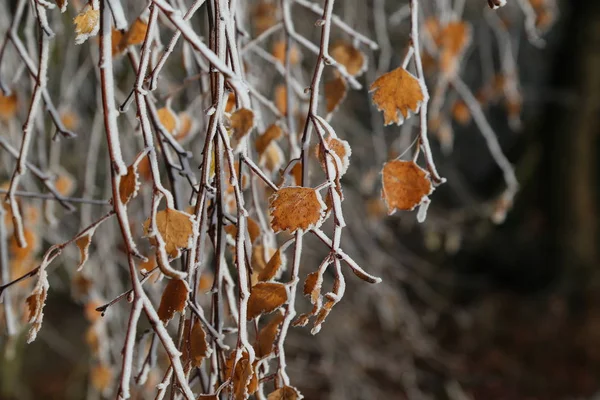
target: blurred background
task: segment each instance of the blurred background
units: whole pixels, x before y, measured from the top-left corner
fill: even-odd
[[[370,272],[384,279],[375,287],[348,275],[345,298],[335,307],[319,334],[313,337],[307,328],[293,328],[286,341],[290,376],[307,399],[513,399],[517,400],[600,399],[600,157],[600,3],[595,1],[559,1],[548,20],[536,22],[548,25],[543,33],[544,47],[531,41],[521,9],[514,4],[529,0],[508,0],[509,5],[492,17],[484,0],[468,0],[463,17],[473,25],[473,42],[464,59],[461,76],[474,93],[489,94],[487,100],[479,98],[505,153],[514,166],[521,188],[503,224],[492,223],[489,212],[504,189],[503,174],[494,162],[476,124],[456,110],[452,92],[443,107],[446,123],[432,130],[434,154],[440,174],[449,180],[434,192],[426,223],[418,224],[414,213],[400,213],[386,218],[378,187],[380,164],[410,147],[415,125],[382,128],[382,116],[373,107],[365,90],[351,93],[331,122],[352,147],[352,164],[345,178],[345,216],[349,226],[345,231],[342,247]],[[26,346],[22,336],[9,345],[3,337],[4,356],[0,362],[0,399],[70,399],[95,398],[87,391],[90,354],[84,337],[88,323],[83,306],[68,288],[73,277],[60,266],[54,276],[38,341]],[[402,1],[369,0],[364,2],[340,1],[335,10],[349,25],[377,40],[383,50],[368,53],[370,66],[363,81],[367,86],[380,74],[402,63],[409,30]],[[80,126],[94,126],[95,93],[80,86],[69,89],[71,74],[52,81],[52,92],[66,104],[74,98],[81,102]],[[515,61],[521,103],[516,105],[492,93],[503,87],[499,80],[516,78],[486,73],[486,59],[492,60],[492,71],[501,71],[507,42]],[[317,264],[327,249],[308,239],[305,264]],[[5,34],[14,6],[11,0],[1,0],[2,22],[0,34]],[[316,17],[307,10],[299,9],[294,18],[310,27]],[[80,157],[76,147],[66,147],[57,157]],[[423,2],[424,15],[434,13],[437,2]],[[71,50],[55,49],[55,59],[65,60]],[[0,150],[4,173],[12,168],[4,151]],[[61,221],[67,232],[76,229],[79,222]],[[310,72],[315,59],[307,56],[301,63]],[[85,171],[69,170],[77,183]],[[51,231],[45,233],[44,244],[53,243]],[[91,260],[94,269],[103,267],[103,260]],[[382,16],[387,20],[384,33],[379,32]],[[541,7],[548,2],[530,0],[532,6]],[[505,28],[506,36],[503,40],[495,24]],[[94,74],[91,61],[83,77]],[[435,86],[435,77],[429,77],[430,92]],[[85,51],[75,56],[85,60]]]

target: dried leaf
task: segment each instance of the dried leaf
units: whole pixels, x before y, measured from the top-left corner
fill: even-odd
[[[463,21],[455,21],[447,24],[441,32],[439,37],[436,41],[440,50],[440,69],[444,72],[452,75],[456,73],[458,68],[458,64],[464,52],[471,42],[472,32],[470,25]]]
[[[137,169],[137,165],[134,163],[127,168],[127,174],[120,178],[119,191],[119,195],[120,199],[123,204],[127,204],[131,199],[136,197],[138,193],[140,186],[139,175]]]
[[[54,185],[58,193],[66,197],[72,195],[75,189],[75,179],[71,175],[66,172],[61,172],[63,173],[59,174],[54,182]]]
[[[346,173],[350,163],[349,159],[351,154],[351,149],[349,144],[347,141],[331,137],[325,140],[325,141],[330,153],[336,154],[339,163],[337,168],[341,176]],[[327,171],[325,153],[323,146],[320,143],[316,148],[316,155],[324,171]]]
[[[231,122],[231,127],[233,131],[233,138],[237,140],[241,139],[249,133],[254,126],[254,114],[252,110],[243,108],[238,110],[237,110],[232,114],[230,118]]]
[[[409,117],[409,112],[418,113],[420,106],[424,99],[424,95],[419,84],[419,80],[407,71],[400,67],[379,77],[370,87],[370,92],[373,92],[373,102],[379,110],[384,112],[384,124],[388,125],[394,122],[400,125],[405,119]]]
[[[320,226],[324,217],[326,207],[319,192],[312,188],[300,187],[286,187],[279,190],[269,198],[269,208],[271,219],[271,225],[274,231],[278,232],[287,230],[291,232],[301,229],[304,231]]]
[[[165,243],[165,250],[170,257],[175,258],[180,255],[180,249],[188,249],[191,247],[195,222],[193,216],[184,212],[173,209],[167,208],[156,213],[156,224],[159,232]],[[144,224],[145,235],[149,237],[150,231],[151,219],[149,217]]]
[[[110,386],[112,382],[113,373],[111,368],[107,365],[100,363],[91,368],[90,373],[90,379],[93,387],[100,392],[107,390]]]
[[[284,259],[282,254],[279,249],[273,254],[273,255],[263,270],[259,273],[258,278],[259,281],[267,281],[273,279],[277,274],[280,269],[284,264]]]
[[[230,113],[232,112],[236,105],[236,98],[235,93],[231,92],[228,94],[227,101],[227,102],[225,106],[225,112]]]
[[[283,65],[285,65],[286,57],[286,40],[279,40],[274,43],[272,49],[272,55]],[[292,45],[290,51],[290,61],[291,65],[297,64],[300,60],[300,53],[298,49],[295,45]]]
[[[0,91],[0,121],[6,122],[11,119],[16,115],[18,102],[16,92],[14,92],[8,96],[4,96]]]
[[[263,154],[271,142],[278,139],[282,136],[283,132],[279,125],[275,124],[271,124],[266,130],[263,134],[257,137],[255,144],[257,152],[259,156]]]
[[[10,253],[12,256],[13,261],[21,261],[29,259],[34,256],[37,251],[39,247],[39,239],[35,231],[25,228],[24,230],[24,234],[27,245],[27,247],[20,247],[18,242],[15,236],[13,234],[10,238],[9,245]]]
[[[80,251],[80,263],[78,264],[77,271],[80,271],[85,263],[89,257],[89,249],[95,229],[89,231],[84,235],[78,238],[75,242]]]
[[[268,1],[262,0],[254,6],[252,12],[252,16],[251,21],[253,22],[257,35],[263,32],[272,26],[276,24],[277,20],[277,8],[275,4]]]
[[[75,32],[77,35],[75,39],[75,44],[81,44],[86,41],[90,37],[95,36],[99,30],[99,18],[100,14],[99,10],[94,10],[88,4],[73,20],[75,27]]]
[[[350,76],[357,76],[366,70],[367,65],[365,55],[359,50],[350,44],[345,42],[338,42],[330,47],[330,54],[339,64],[343,65]]]
[[[195,121],[190,115],[184,112],[178,113],[178,117],[180,124],[179,129],[175,137],[179,142],[184,141],[194,130]]]
[[[347,93],[347,85],[345,79],[339,76],[338,76],[332,80],[325,83],[325,90],[326,110],[328,114],[334,112],[344,99]]]
[[[174,135],[179,125],[179,122],[176,114],[168,107],[164,107],[157,110],[157,115],[161,123],[166,130],[173,135]]]
[[[303,398],[301,394],[296,388],[289,386],[285,386],[278,389],[268,395],[267,400],[299,400]]]
[[[176,312],[183,312],[188,296],[189,290],[187,284],[182,279],[171,279],[166,286],[162,295],[159,307],[157,311],[159,318],[165,323],[171,320]]]
[[[257,357],[263,358],[269,355],[273,352],[274,348],[275,342],[280,331],[281,325],[285,317],[283,313],[278,313],[258,332],[257,342],[255,347]]]
[[[248,217],[246,221],[247,221],[247,228],[251,244],[254,243],[261,234],[261,229],[258,223],[252,218]],[[237,226],[232,224],[233,225],[228,225],[224,227],[225,230],[229,237],[234,243],[237,236]]]
[[[278,171],[282,166],[285,161],[285,156],[281,148],[276,141],[272,141],[267,147],[265,152],[261,156],[259,159],[259,165],[263,166],[272,173]]]
[[[47,296],[47,293],[49,286],[46,269],[42,268],[39,273],[38,280],[30,296],[26,300],[29,312],[29,318],[28,322],[32,324],[28,333],[27,343],[33,342],[36,338],[37,334],[41,328],[44,314],[43,315],[43,310]]]
[[[54,0],[59,9],[60,9],[61,13],[63,13],[66,11],[68,3],[68,0]]]
[[[284,84],[280,84],[275,87],[273,96],[275,105],[282,115],[287,115],[287,89]]]
[[[464,101],[456,101],[452,107],[452,114],[455,120],[462,125],[467,125],[471,120],[471,115],[470,111],[468,107]]]
[[[128,46],[142,44],[145,39],[148,26],[146,22],[139,18],[137,18],[126,33],[121,40],[120,45],[123,49]]]
[[[273,312],[287,301],[287,292],[284,284],[272,282],[258,282],[252,289],[248,302],[247,319],[251,320],[260,315]]]
[[[397,210],[413,210],[416,206],[420,205],[426,197],[434,191],[429,177],[429,173],[412,161],[393,160],[385,164],[382,173],[383,188],[382,195],[386,202],[388,208],[388,212],[392,214]]]
[[[182,359],[184,360],[184,365],[188,364],[193,367],[199,367],[204,359],[210,355],[210,349],[206,340],[206,334],[199,320],[197,318],[194,322],[190,333],[190,321],[188,318],[185,322],[183,338],[184,342]]]
[[[317,311],[320,307],[321,297],[321,288],[323,281],[322,275],[319,271],[315,271],[315,272],[308,274],[304,284],[303,293],[305,296],[309,296],[312,304],[318,307],[314,309],[313,313]]]

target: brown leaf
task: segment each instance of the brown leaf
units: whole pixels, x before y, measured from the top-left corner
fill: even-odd
[[[177,116],[169,107],[164,107],[157,110],[157,115],[161,123],[166,130],[174,136],[178,127],[179,123]]]
[[[255,144],[257,152],[259,156],[263,154],[271,142],[278,139],[282,136],[283,132],[281,128],[276,124],[271,124],[266,130],[263,134],[257,137]]]
[[[236,105],[236,98],[235,93],[231,92],[228,94],[227,101],[227,102],[225,106],[225,112],[230,113],[232,112]]]
[[[409,117],[409,111],[417,113],[424,98],[418,79],[407,71],[400,67],[379,77],[370,87],[370,92],[373,92],[373,102],[379,110],[384,112],[384,124],[388,125],[394,122],[401,125],[405,119]]]
[[[440,50],[440,69],[447,74],[456,74],[458,67],[458,63],[464,52],[471,42],[472,32],[470,25],[463,21],[455,21],[447,24],[443,29],[439,37],[436,41]]]
[[[287,230],[291,232],[301,229],[305,231],[321,225],[326,207],[320,194],[315,189],[303,187],[286,187],[279,190],[269,198],[269,209],[271,217],[271,225],[274,231],[278,232]]]
[[[262,314],[271,313],[284,304],[287,300],[287,292],[284,284],[272,282],[258,282],[252,289],[250,297],[248,301],[247,317],[248,321]]]
[[[349,144],[347,141],[336,138],[331,137],[325,140],[325,141],[330,153],[334,153],[340,161],[341,165],[338,165],[340,176],[346,173],[350,163],[349,159],[351,154],[351,149]],[[326,173],[327,170],[326,165],[325,152],[322,144],[318,144],[316,148],[316,156],[320,162],[321,166]]]
[[[263,358],[269,355],[273,352],[274,348],[275,342],[280,331],[281,325],[285,317],[283,313],[278,313],[259,331],[256,346],[256,354],[258,358]]]
[[[0,120],[5,122],[11,119],[16,115],[18,102],[16,92],[14,92],[8,96],[4,96],[0,91]]]
[[[197,367],[201,365],[203,359],[210,355],[210,350],[206,338],[206,334],[199,320],[195,319],[191,332],[190,331],[190,321],[188,318],[185,322],[183,338],[184,342],[182,359],[184,360],[184,365],[188,364],[193,367]]]
[[[66,172],[62,172],[64,173],[59,174],[54,182],[54,185],[58,193],[64,196],[68,196],[72,195],[75,189],[75,181],[73,177]]]
[[[30,296],[26,300],[29,312],[29,318],[28,322],[32,324],[28,333],[27,343],[30,343],[34,341],[41,327],[44,315],[43,310],[47,296],[47,292],[49,288],[49,285],[47,277],[47,273],[45,269],[41,269],[35,286]]]
[[[452,107],[452,114],[455,120],[462,125],[467,125],[471,119],[471,115],[470,111],[468,107],[464,101],[456,101]]]
[[[334,60],[343,65],[348,73],[353,76],[357,76],[366,70],[366,58],[362,52],[350,44],[345,42],[340,41],[331,46],[330,50],[330,54],[334,59]]]
[[[319,271],[315,271],[315,272],[308,274],[304,286],[303,293],[305,296],[309,296],[312,304],[318,306],[313,310],[317,311],[319,307],[320,309],[321,288],[323,281],[322,275]]]
[[[102,315],[100,311],[99,313],[96,309],[103,305],[97,300],[93,300],[88,302],[87,302],[84,307],[84,314],[87,320],[92,323],[96,322]]]
[[[78,238],[75,242],[80,251],[80,261],[76,270],[80,271],[85,263],[89,257],[89,249],[92,239],[95,230],[91,230],[86,234]]]
[[[261,234],[261,229],[258,223],[252,218],[248,217],[246,221],[247,221],[247,228],[251,244],[254,243]],[[237,235],[237,226],[233,224],[224,227],[224,229],[230,238],[235,242]]]
[[[260,156],[259,160],[259,164],[272,173],[278,171],[282,166],[285,160],[285,156],[281,148],[276,141],[272,141],[267,147],[265,152]]]
[[[248,134],[254,126],[254,114],[252,110],[243,108],[235,111],[230,117],[232,130],[233,130],[233,139],[239,140]]]
[[[165,323],[171,320],[176,312],[183,312],[188,296],[189,291],[186,283],[180,279],[171,279],[166,286],[162,295],[159,307],[157,311],[159,318]]]
[[[225,362],[225,375],[229,377],[233,383],[233,398],[236,400],[244,400],[248,399],[248,396],[254,393],[258,386],[258,381],[257,376],[254,370],[255,365],[250,364],[248,353],[244,351],[240,359],[235,363],[236,351],[233,351]],[[235,372],[232,371],[234,362],[235,364]]]
[[[290,386],[285,386],[278,389],[268,395],[267,400],[299,400],[303,398],[299,391],[295,388]]]
[[[432,193],[433,189],[428,172],[424,170],[412,161],[393,160],[385,164],[382,173],[382,178],[383,186],[382,195],[386,202],[390,215],[396,210],[412,210],[422,202],[425,197]]]
[[[193,216],[184,212],[173,209],[167,208],[156,213],[156,224],[159,232],[165,243],[165,250],[170,257],[175,258],[180,255],[180,249],[189,249],[192,244],[193,233],[195,224]],[[144,224],[145,236],[149,235],[151,221],[149,217]]]
[[[137,169],[137,165],[134,163],[127,168],[127,174],[120,178],[119,191],[119,195],[120,199],[123,204],[127,204],[131,199],[136,197],[138,193],[140,186],[139,175]]]
[[[35,231],[25,228],[24,230],[24,234],[27,245],[27,247],[20,247],[18,242],[15,236],[13,234],[10,238],[9,245],[10,252],[12,256],[13,261],[21,261],[26,260],[30,258],[35,255],[39,247],[39,239]]]
[[[332,80],[325,83],[325,91],[326,109],[327,113],[331,113],[336,110],[339,105],[344,99],[347,93],[347,85],[345,80],[340,76],[338,76]]]
[[[283,116],[287,114],[287,89],[284,84],[280,84],[275,87],[274,92],[274,102],[277,108]]]
[[[284,263],[283,260],[282,255],[279,248],[273,255],[263,270],[259,273],[258,278],[259,281],[267,281],[273,279]]]

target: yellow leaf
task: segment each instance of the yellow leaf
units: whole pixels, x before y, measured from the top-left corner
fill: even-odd
[[[171,320],[176,312],[183,312],[188,296],[189,291],[186,283],[180,279],[171,279],[166,286],[162,295],[159,307],[157,311],[159,318],[165,323]]]
[[[284,304],[287,300],[287,292],[285,287],[282,283],[268,282],[258,282],[252,289],[250,297],[248,301],[247,319],[251,320],[262,314],[271,313]]]
[[[287,187],[279,190],[272,195],[269,199],[269,209],[271,217],[271,225],[274,231],[278,232],[287,230],[293,232],[299,229],[305,231],[320,226],[324,216],[326,207],[320,194],[315,189],[303,187]]]
[[[373,101],[379,110],[384,112],[384,124],[388,125],[394,122],[400,125],[405,119],[409,117],[409,111],[417,113],[424,98],[418,79],[407,71],[400,67],[379,77],[370,87],[370,92],[373,92]]]
[[[73,21],[75,25],[75,32],[77,35],[75,39],[76,44],[80,44],[86,41],[89,37],[94,36],[98,33],[99,27],[99,10],[93,10],[90,6],[86,6],[74,19]]]
[[[385,164],[382,173],[383,188],[382,195],[387,205],[390,215],[396,210],[412,210],[422,203],[423,199],[432,193],[433,189],[428,172],[424,170],[412,161],[407,161],[395,160]]]
[[[189,249],[192,244],[193,231],[195,224],[193,216],[184,212],[173,209],[167,208],[156,213],[156,225],[161,236],[165,243],[165,247],[167,254],[174,259],[180,255],[180,249]],[[144,224],[145,233],[148,237],[151,222],[150,217]]]

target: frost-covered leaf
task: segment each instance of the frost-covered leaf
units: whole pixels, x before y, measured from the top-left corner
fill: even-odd
[[[294,232],[299,229],[305,231],[317,227],[321,224],[325,213],[326,207],[319,192],[311,188],[293,186],[280,189],[269,198],[269,209],[271,217],[271,226],[275,232],[287,231]]]
[[[180,255],[180,249],[188,249],[191,247],[195,222],[193,216],[184,212],[173,209],[167,208],[156,213],[156,224],[159,232],[165,243],[165,250],[170,257],[175,258]],[[151,219],[149,217],[144,224],[144,228],[146,236],[152,238],[151,242],[156,245],[156,239],[150,236]]]
[[[170,279],[163,292],[158,310],[157,311],[159,318],[165,323],[171,320],[176,312],[183,312],[188,296],[189,290],[187,284],[182,279]]]
[[[273,282],[260,282],[252,287],[251,295],[248,301],[247,315],[247,319],[251,320],[262,314],[271,313],[284,304],[287,300],[287,292],[284,284]]]
[[[370,92],[373,92],[373,102],[379,110],[384,112],[384,124],[388,125],[394,122],[400,125],[409,117],[409,112],[418,113],[420,106],[424,99],[424,95],[422,91],[417,78],[404,69],[400,67],[379,77],[370,87]]]
[[[325,83],[325,90],[326,109],[327,113],[331,113],[336,110],[339,105],[344,99],[347,93],[347,85],[345,80],[342,77],[338,76],[337,77]]]
[[[393,160],[385,164],[382,173],[382,178],[383,186],[382,195],[387,205],[389,214],[393,214],[397,210],[412,210],[423,202],[433,190],[430,178],[429,173],[412,161]]]
[[[95,229],[92,229],[82,236],[78,238],[75,242],[80,252],[80,261],[76,270],[80,271],[85,263],[89,257],[89,248],[91,244],[93,236],[95,232]]]
[[[75,32],[77,35],[75,39],[75,44],[81,44],[86,41],[90,37],[95,36],[99,30],[99,18],[100,14],[99,10],[94,10],[90,5],[86,5],[80,13],[72,20],[75,25]]]
[[[303,398],[301,394],[296,388],[289,386],[285,386],[276,390],[268,395],[267,400],[299,400]]]
[[[332,157],[331,153],[335,154],[336,158],[337,169],[339,170],[340,177],[346,173],[350,163],[351,148],[347,141],[336,138],[330,137],[325,142],[330,153],[330,157]],[[326,154],[323,145],[320,143],[316,148],[316,155],[324,171],[327,172],[326,161]]]
[[[30,296],[26,298],[27,307],[28,305],[29,317],[28,322],[32,324],[29,330],[27,338],[27,343],[31,343],[35,340],[43,322],[43,310],[47,296],[47,294],[49,287],[48,279],[46,269],[42,268],[39,273],[37,282]]]
[[[273,255],[263,270],[259,273],[258,278],[259,281],[267,281],[272,279],[276,276],[284,264],[285,257],[279,249],[273,254]]]
[[[273,316],[265,326],[261,328],[258,334],[257,341],[256,345],[255,345],[257,357],[262,358],[266,357],[273,352],[274,348],[275,342],[280,331],[282,322],[283,322],[285,315],[279,312],[274,316]]]
[[[190,333],[190,321],[188,318],[185,322],[183,337],[183,347],[182,349],[183,353],[182,358],[184,361],[184,365],[188,364],[192,367],[197,367],[201,365],[203,359],[210,355],[210,348],[206,339],[206,334],[199,320],[195,318],[195,320]]]

